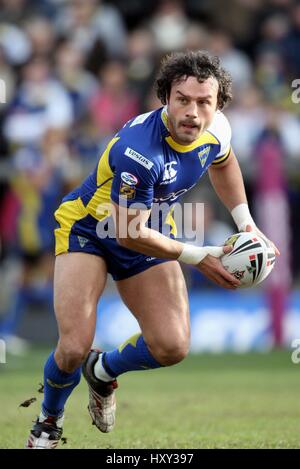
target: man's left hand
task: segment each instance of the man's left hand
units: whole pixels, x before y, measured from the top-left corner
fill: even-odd
[[[249,232],[253,231],[263,238],[272,246],[274,250],[276,255],[279,256],[280,254],[280,252],[274,243],[270,240],[255,226],[248,224],[243,232],[244,231]]]

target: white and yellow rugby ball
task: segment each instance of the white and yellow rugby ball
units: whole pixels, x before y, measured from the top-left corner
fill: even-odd
[[[238,279],[240,280],[241,284],[239,288],[245,288],[254,286],[265,280],[274,267],[275,261],[275,253],[273,248],[266,239],[252,232],[241,232],[233,235],[225,241],[224,245],[233,245],[233,250],[229,253],[224,255],[220,258],[224,268]]]

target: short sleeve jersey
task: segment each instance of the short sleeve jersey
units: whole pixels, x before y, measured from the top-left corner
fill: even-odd
[[[225,161],[230,153],[231,130],[228,120],[222,112],[217,111],[209,128],[195,141],[188,145],[181,145],[172,138],[168,129],[166,108],[161,108],[152,112],[140,115],[126,123],[125,125],[109,143],[101,156],[94,172],[85,180],[80,188],[80,197],[91,216],[101,220],[110,214],[103,207],[111,201],[128,208],[133,204],[142,204],[143,208],[151,209],[154,203],[167,203],[171,207],[184,194],[193,187],[212,164],[216,165]]]

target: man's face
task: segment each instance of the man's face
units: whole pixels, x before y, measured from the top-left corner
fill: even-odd
[[[173,83],[171,90],[169,99],[167,103],[168,107],[168,124],[171,135],[176,142],[184,145],[188,145],[197,139],[210,125],[217,109],[218,82],[215,78],[211,77],[201,83],[194,77],[190,76],[187,79]]]

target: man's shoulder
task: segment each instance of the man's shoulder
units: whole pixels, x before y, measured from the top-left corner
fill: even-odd
[[[227,118],[223,112],[219,111],[217,111],[211,124],[208,128],[207,131],[214,135],[221,144],[225,141],[230,141],[231,137],[231,127],[229,122]]]
[[[150,159],[159,159],[161,155],[161,130],[159,119],[161,119],[161,109],[143,114],[137,116],[126,123],[124,127],[120,130],[116,136],[118,139],[118,148],[122,147],[124,151],[133,155],[133,152],[140,153]]]
[[[161,110],[159,109],[136,116],[127,122],[121,130],[116,134],[123,140],[133,140],[145,142],[145,144],[154,144],[159,137],[159,122]]]

